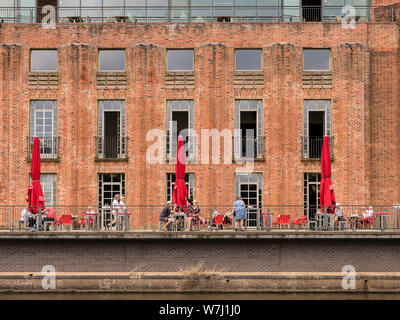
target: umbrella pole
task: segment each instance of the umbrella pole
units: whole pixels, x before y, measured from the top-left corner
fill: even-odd
[[[37,223],[37,227],[38,231],[40,231],[42,219],[42,209],[40,208],[38,212]]]

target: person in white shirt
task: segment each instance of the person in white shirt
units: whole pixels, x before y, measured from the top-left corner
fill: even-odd
[[[116,217],[118,212],[120,212],[120,195],[118,194],[116,194],[113,201],[112,206],[112,223],[108,224],[108,227],[114,226],[116,223]]]

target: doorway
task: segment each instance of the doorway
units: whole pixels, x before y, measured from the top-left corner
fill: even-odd
[[[320,199],[320,189],[321,173],[304,173],[304,215],[307,215],[308,219],[313,220],[315,219],[315,214],[319,207]]]
[[[316,22],[321,21],[321,0],[302,0],[302,17],[304,22]]]
[[[105,158],[117,158],[119,150],[119,141],[120,135],[119,131],[120,127],[120,112],[112,112],[108,111],[104,113],[104,134],[103,138],[104,152]]]
[[[258,184],[256,183],[241,183],[239,192],[242,199],[246,205],[247,207],[247,226],[250,227],[257,227],[257,210],[259,209],[258,192]]]
[[[241,157],[254,158],[257,154],[257,145],[256,141],[257,127],[257,111],[240,111],[240,127],[242,139],[241,148]]]
[[[309,111],[308,120],[308,136],[309,158],[320,158],[321,156],[323,140],[323,136],[325,135],[325,111]]]
[[[176,123],[176,130],[177,136],[172,138],[175,138],[175,144],[174,142],[175,149],[169,150],[172,151],[173,156],[175,157],[177,143],[179,135],[183,135],[182,136],[184,140],[184,146],[186,154],[187,159],[189,155],[188,153],[189,147],[188,149],[189,135],[188,129],[189,127],[189,112],[187,111],[172,111],[172,121]]]

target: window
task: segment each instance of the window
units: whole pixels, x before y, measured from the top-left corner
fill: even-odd
[[[104,206],[111,206],[114,198],[116,194],[119,194],[125,196],[125,173],[99,173],[98,176],[98,204],[100,209]]]
[[[98,117],[98,126],[97,149],[97,158],[104,158],[113,159],[120,158],[126,158],[126,134],[125,125],[126,121],[125,112],[125,101],[121,100],[99,100]]]
[[[195,140],[194,134],[192,131],[194,127],[193,119],[194,113],[193,108],[193,100],[169,100],[167,103],[167,158],[170,159],[175,159],[176,155],[176,152],[178,136],[181,135],[184,139],[186,154],[187,158],[193,160],[195,156],[194,149],[194,138]]]
[[[328,49],[305,49],[303,50],[304,60],[304,71],[329,71],[330,69],[330,50]]]
[[[239,131],[239,134],[235,133],[234,151],[235,159],[246,158],[263,158],[263,148],[264,144],[262,126],[262,100],[236,100],[235,105],[235,131]]]
[[[111,72],[124,72],[125,70],[125,50],[99,50],[99,69],[100,71]]]
[[[248,49],[239,49],[235,50],[235,70],[238,71],[260,71],[261,69],[261,50],[257,49],[258,50]]]
[[[303,130],[304,134],[302,142],[303,146],[303,158],[320,158],[322,150],[323,138],[325,135],[330,136],[331,129],[331,111],[330,100],[304,100],[303,113]],[[331,145],[331,157],[333,150]]]
[[[36,72],[53,72],[57,71],[57,50],[31,50],[31,71]]]
[[[173,189],[175,182],[176,178],[175,173],[167,173],[166,182],[166,200],[169,201],[173,201]],[[188,198],[192,200],[194,200],[194,174],[192,173],[186,173],[184,178],[185,182],[188,192]]]
[[[167,71],[193,71],[193,51],[192,49],[188,50],[182,50],[167,50]]]
[[[47,100],[35,100],[31,101],[30,116],[30,144],[29,157],[32,151],[34,137],[38,137],[40,141],[40,149],[41,157],[48,158],[56,158],[58,154],[57,120],[57,101]]]
[[[56,174],[52,173],[41,173],[40,180],[41,185],[45,201],[45,207],[54,206],[57,204],[57,178]],[[32,181],[30,177],[30,182]]]

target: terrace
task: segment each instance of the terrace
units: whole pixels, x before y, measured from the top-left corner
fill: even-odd
[[[185,1],[151,0],[136,1],[124,0],[117,1],[97,0],[92,1],[68,0],[58,1],[51,0],[38,2],[42,5],[34,6],[24,6],[25,3],[32,3],[32,1],[16,1],[19,5],[12,5],[15,0],[6,0],[11,6],[0,6],[0,21],[6,23],[39,23],[43,21],[48,22],[51,16],[54,21],[60,23],[71,23],[90,22],[94,23],[111,22],[118,22],[123,23],[130,22],[145,23],[166,22],[258,22],[336,22],[352,13],[343,7],[348,4],[344,1],[331,1],[322,5],[321,1],[309,0],[298,1],[296,5],[286,5],[281,0],[271,1],[251,0],[247,1],[231,0],[198,1],[194,0]],[[369,2],[365,1],[365,5],[356,5],[354,13],[356,21],[370,21],[373,7],[369,6]],[[175,5],[184,3],[188,5]],[[129,4],[142,4],[140,5],[127,5]]]
[[[247,222],[243,231],[235,231],[235,216],[225,223],[222,218],[230,206],[217,205],[219,206],[201,206],[201,215],[209,221],[204,225],[192,225],[191,230],[193,235],[214,232],[218,233],[233,232],[237,235],[276,233],[295,233],[299,234],[314,233],[324,234],[333,233],[387,232],[398,233],[400,229],[399,215],[400,211],[400,205],[373,205],[373,217],[366,219],[362,214],[371,206],[341,206],[346,221],[342,223],[335,222],[335,215],[328,212],[318,214],[316,206],[248,206],[247,211]],[[56,223],[49,224],[49,231],[58,233],[67,231],[111,233],[116,232],[159,232],[166,235],[170,234],[183,233],[185,226],[180,213],[173,213],[174,222],[168,231],[162,231],[162,225],[159,221],[160,213],[164,207],[155,205],[143,205],[127,206],[125,212],[117,214],[114,227],[109,225],[113,219],[111,206],[54,206],[56,217]],[[21,218],[21,211],[25,208],[21,206],[0,206],[0,213],[2,230],[7,232],[32,231]],[[44,216],[40,211],[36,219],[44,228]],[[219,218],[213,217],[216,210],[219,214]]]

